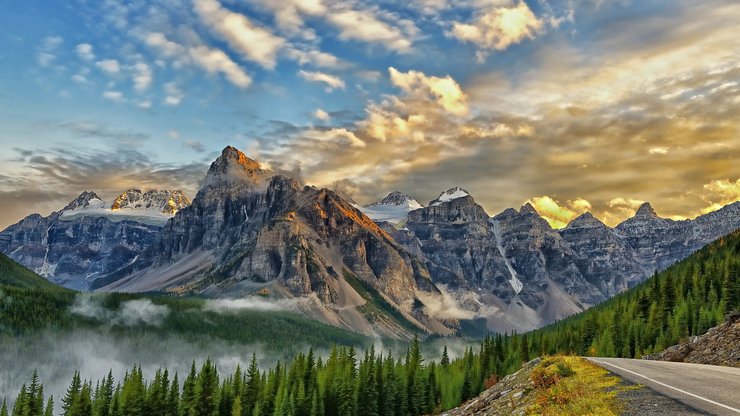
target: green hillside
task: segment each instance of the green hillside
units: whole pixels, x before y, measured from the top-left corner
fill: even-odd
[[[621,357],[638,357],[662,350],[690,336],[702,334],[723,321],[727,312],[740,309],[740,229],[714,242],[634,288],[584,312],[526,335],[531,355],[563,353]]]
[[[292,311],[267,311],[248,309],[237,309],[230,311],[217,311],[208,307],[208,301],[200,298],[183,298],[158,295],[113,293],[89,295],[62,288],[50,282],[0,254],[0,340],[21,336],[31,336],[44,330],[62,331],[70,333],[78,329],[104,331],[112,335],[133,338],[155,335],[159,336],[174,335],[193,341],[202,341],[212,338],[245,345],[258,342],[275,351],[297,352],[302,346],[327,347],[334,345],[367,345],[368,337],[319,322]],[[125,306],[130,302],[145,302],[144,306],[156,311],[162,311],[162,320],[155,325],[143,319],[136,320],[124,319],[126,314],[132,311]],[[141,308],[141,303],[133,303],[130,307]]]
[[[61,288],[26,268],[17,263],[0,252],[0,286],[10,286],[24,288],[35,288],[48,289]]]

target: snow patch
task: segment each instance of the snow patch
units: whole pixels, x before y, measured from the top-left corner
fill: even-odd
[[[490,221],[493,227],[494,235],[496,241],[496,245],[499,252],[503,258],[508,269],[511,277],[509,281],[516,294],[519,294],[523,288],[523,284],[518,278],[515,270],[506,255],[502,245],[502,241],[500,225],[500,221],[492,219]]]
[[[463,189],[459,187],[455,187],[441,193],[438,198],[430,203],[431,206],[437,206],[450,201],[468,196],[469,196],[469,193]]]

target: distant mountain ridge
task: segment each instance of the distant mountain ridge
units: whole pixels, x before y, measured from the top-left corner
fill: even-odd
[[[396,190],[378,202],[360,207],[330,189],[318,189],[269,170],[229,145],[212,164],[192,205],[179,193],[127,191],[110,208],[94,193],[84,193],[65,209],[46,218],[33,214],[0,234],[0,250],[30,268],[70,287],[110,291],[166,291],[177,294],[196,293],[210,297],[239,297],[257,295],[281,298],[304,297],[303,312],[318,320],[369,334],[405,337],[416,331],[447,334],[469,327],[461,321],[474,321],[479,331],[519,331],[536,328],[581,311],[635,285],[719,237],[740,228],[740,201],[688,222],[659,218],[647,203],[632,217],[613,229],[586,212],[562,229],[554,230],[530,204],[490,216],[466,189],[455,187],[443,192],[426,206]],[[168,220],[157,226],[129,214],[143,211]]]
[[[179,210],[189,205],[187,198],[179,191],[149,191],[145,193],[133,188],[119,195],[113,204],[106,203],[95,192],[85,191],[59,211],[44,217],[38,214],[33,214],[0,232],[0,251],[19,263],[54,282],[73,289],[88,289],[94,280],[103,275],[113,272],[130,263],[153,242],[161,227]]]

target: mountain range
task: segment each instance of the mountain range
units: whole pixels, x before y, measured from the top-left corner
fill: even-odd
[[[659,217],[647,202],[633,216],[612,229],[587,212],[562,229],[553,229],[530,204],[490,216],[465,189],[457,187],[443,192],[426,206],[401,192],[393,192],[378,202],[361,207],[333,190],[307,186],[297,179],[272,172],[233,147],[227,147],[212,165],[191,205],[179,191],[127,191],[109,206],[92,192],[85,192],[65,208],[46,217],[34,214],[0,232],[0,251],[51,280],[72,288],[105,291],[145,292],[154,291],[230,298],[256,295],[274,298],[302,298],[302,312],[318,320],[369,334],[404,337],[414,332],[449,334],[470,330],[519,331],[536,328],[583,310],[628,289],[721,236],[740,228],[740,201],[692,220],[676,221]]]

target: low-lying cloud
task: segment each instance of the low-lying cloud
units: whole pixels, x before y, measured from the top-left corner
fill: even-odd
[[[143,324],[153,326],[161,326],[164,320],[169,315],[170,310],[167,306],[154,304],[150,299],[139,299],[122,302],[117,309],[113,310],[106,308],[101,302],[104,298],[100,295],[79,294],[76,299],[75,302],[70,308],[71,313],[114,325],[118,325],[133,326]]]
[[[278,299],[270,300],[255,296],[255,297],[232,299],[220,299],[206,300],[203,310],[221,313],[238,312],[244,310],[267,311],[299,311],[301,305],[305,304],[309,300],[300,298],[288,299]]]

